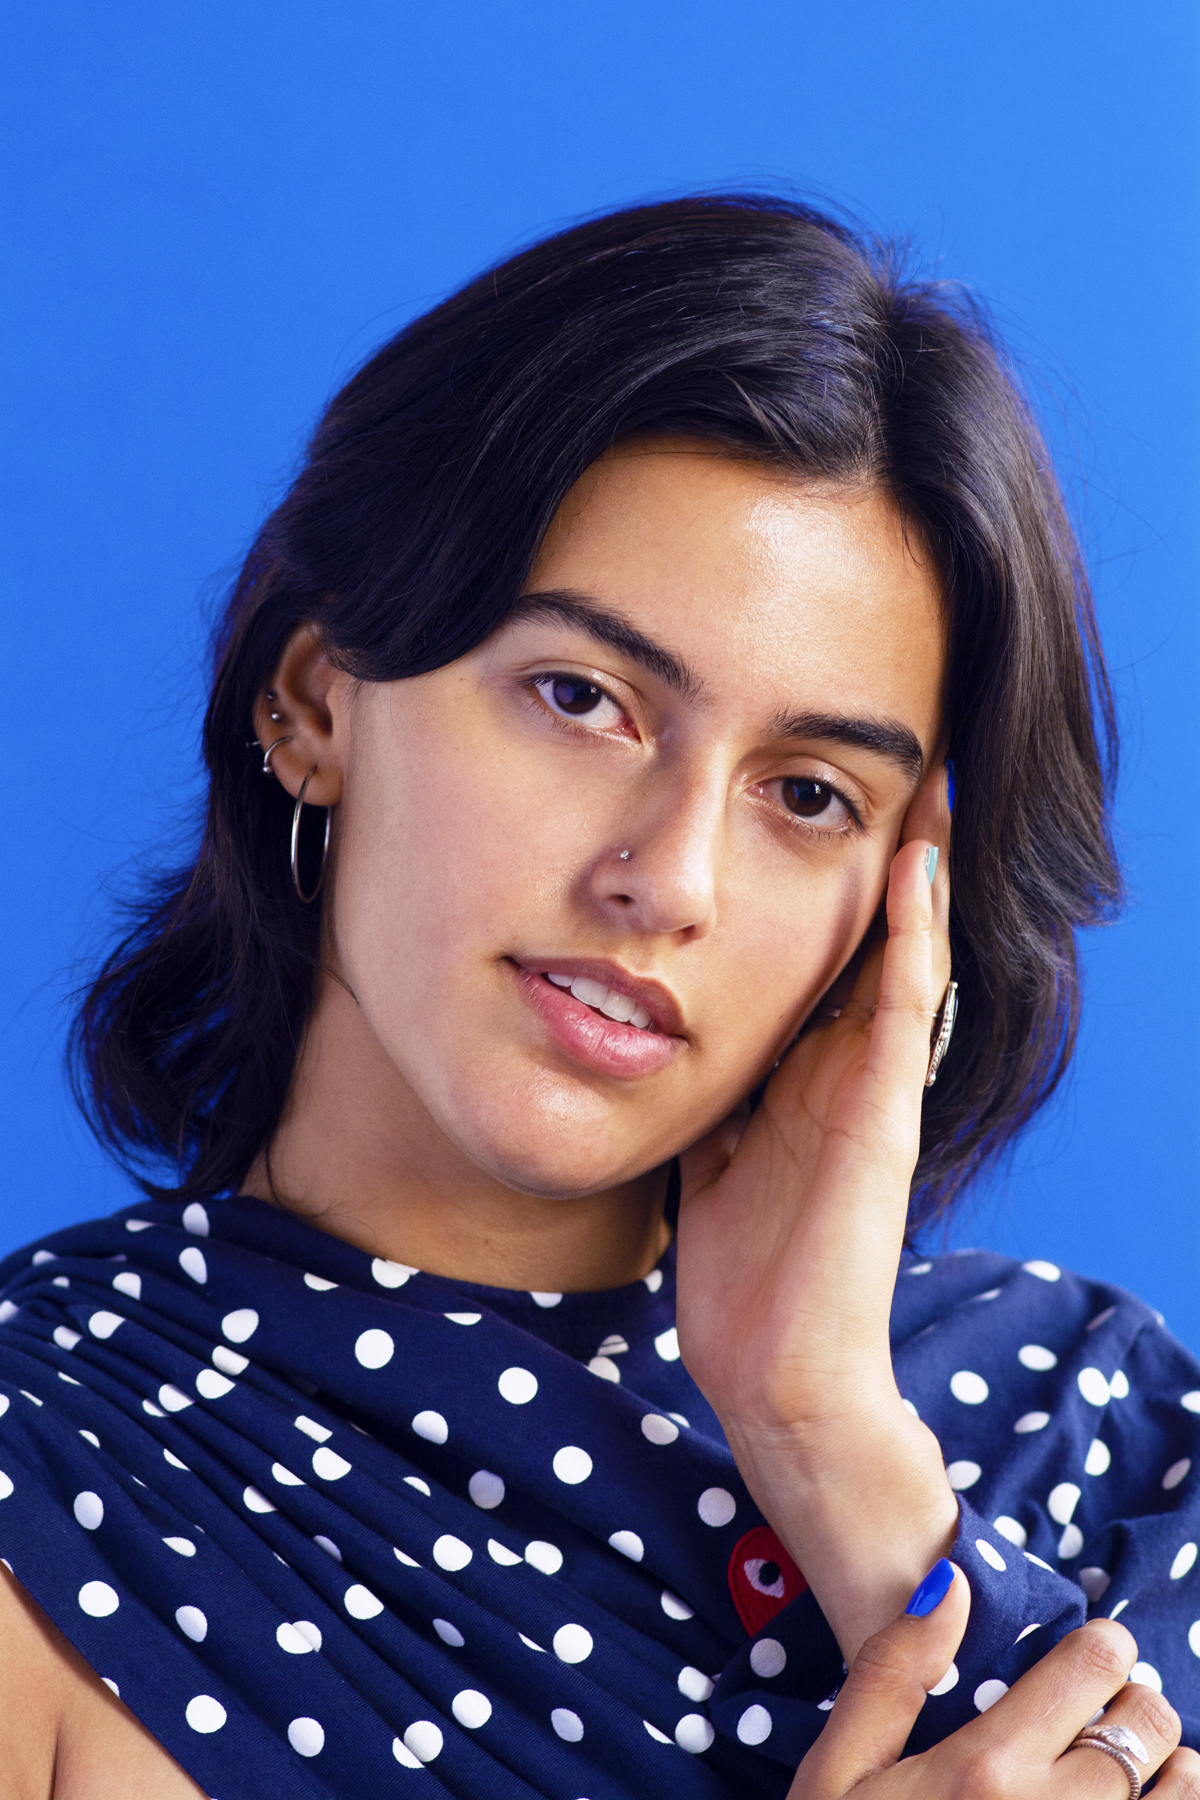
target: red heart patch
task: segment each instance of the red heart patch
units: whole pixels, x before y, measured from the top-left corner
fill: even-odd
[[[750,1636],[756,1635],[787,1605],[807,1589],[808,1583],[777,1536],[768,1526],[762,1525],[747,1532],[734,1547],[728,1570],[730,1592],[742,1622]]]

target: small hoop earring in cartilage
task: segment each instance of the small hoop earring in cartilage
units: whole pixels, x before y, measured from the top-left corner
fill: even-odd
[[[304,893],[300,881],[298,867],[298,855],[300,820],[306,790],[310,780],[317,771],[318,765],[313,765],[303,780],[295,802],[290,843],[290,864],[291,878],[298,897],[303,904],[311,904],[319,895],[323,882],[330,839],[332,808],[326,807],[326,818],[320,870],[316,884],[310,893]]]
[[[957,1011],[958,983],[949,981],[938,1015],[935,1019],[935,1035],[924,1085],[927,1089],[934,1085],[942,1062],[948,1049],[953,1033]]]
[[[275,750],[281,745],[292,740],[291,735],[284,735],[275,739],[264,752],[262,769],[263,775],[275,775],[275,771],[270,767],[270,759]]]

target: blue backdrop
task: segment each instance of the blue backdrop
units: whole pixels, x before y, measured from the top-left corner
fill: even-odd
[[[1088,1015],[1072,1084],[955,1237],[1051,1258],[1133,1287],[1200,1349],[1200,1229],[1195,1151],[1197,1044],[1196,502],[1198,362],[1197,16],[1188,0],[1131,8],[1114,0],[840,0],[608,0],[441,0],[437,6],[385,0],[208,0],[200,7],[17,0],[5,26],[8,154],[5,499],[9,511],[4,752],[3,1196],[0,1251],[52,1226],[126,1203],[127,1189],[76,1122],[59,1073],[68,994],[107,935],[131,858],[181,831],[194,793],[206,610],[287,474],[322,402],[374,344],[488,261],[585,211],[696,187],[757,183],[852,204],[875,227],[910,234],[930,267],[982,289],[1027,368],[1086,533],[1126,735],[1118,827],[1132,892],[1126,921],[1087,943]]]

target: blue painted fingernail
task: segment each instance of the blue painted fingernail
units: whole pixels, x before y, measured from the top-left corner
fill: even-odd
[[[954,763],[948,758],[946,762],[947,788],[947,800],[948,810],[952,815],[955,802],[956,788],[956,779]]]
[[[924,1617],[932,1613],[946,1596],[954,1580],[954,1567],[947,1558],[941,1558],[923,1579],[914,1592],[905,1610],[907,1616]]]
[[[925,869],[929,884],[933,884],[939,860],[939,851],[936,846],[932,846],[926,851],[925,862]]]

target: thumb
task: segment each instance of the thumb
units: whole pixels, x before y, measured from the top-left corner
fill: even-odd
[[[895,1764],[930,1691],[949,1671],[966,1627],[970,1604],[970,1587],[961,1570],[943,1557],[917,1588],[905,1613],[865,1643],[856,1658],[821,1735],[802,1762],[787,1800],[840,1800],[867,1777]]]

